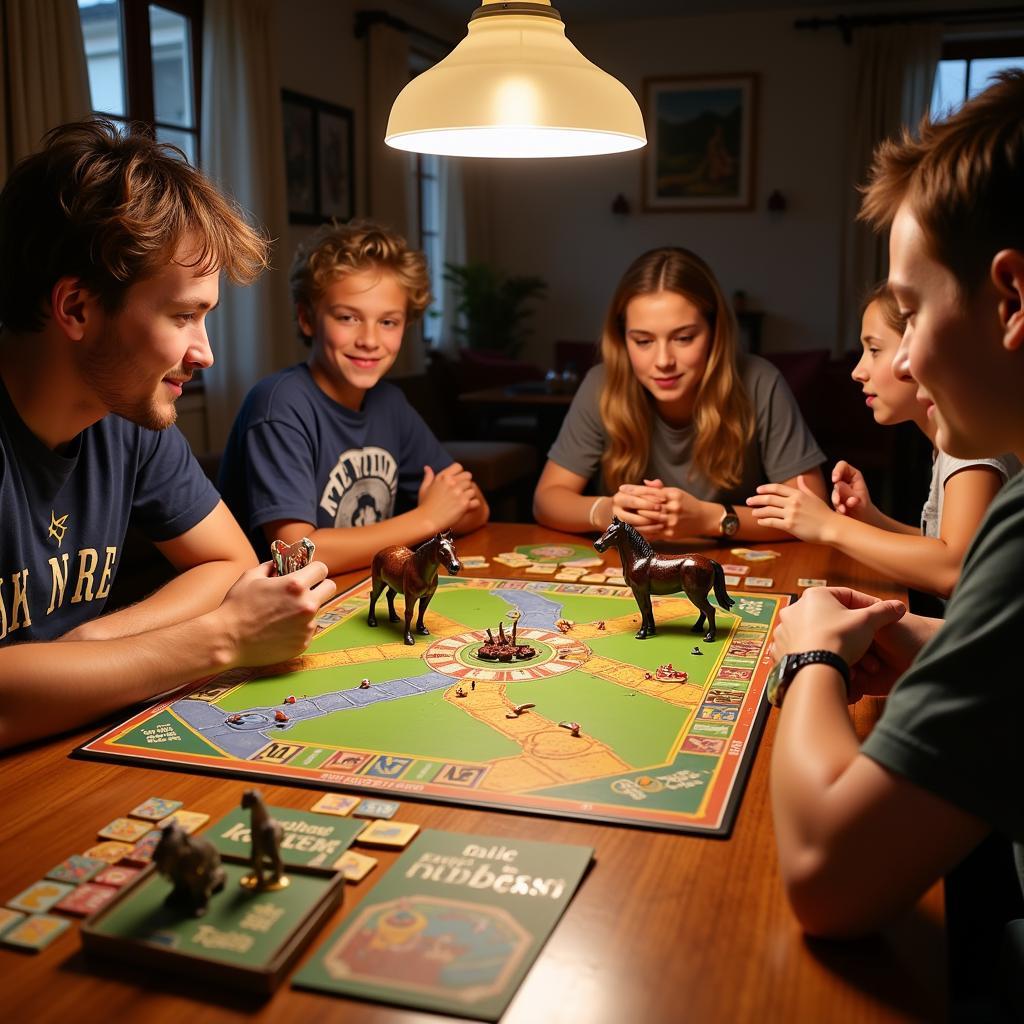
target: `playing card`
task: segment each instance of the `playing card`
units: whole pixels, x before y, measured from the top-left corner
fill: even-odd
[[[117,894],[117,889],[112,887],[91,882],[87,882],[80,885],[58,902],[53,909],[76,916],[84,917],[94,913],[111,901]]]
[[[84,855],[88,857],[97,858],[104,861],[108,864],[115,864],[132,852],[134,844],[117,841],[108,840],[99,843],[86,850]]]
[[[730,575],[726,574],[728,575],[724,575],[724,581],[727,586],[735,586],[740,584],[741,577],[737,575]]]
[[[151,797],[129,812],[129,817],[155,822],[162,820],[183,806],[183,802],[159,797]]]
[[[758,550],[743,548],[732,549],[731,553],[750,562],[755,562],[773,559],[780,556],[780,552],[768,549],[760,549]]]
[[[723,571],[728,574],[737,575],[746,575],[749,571],[749,566],[738,564],[722,564]]]
[[[185,833],[191,835],[209,821],[210,815],[205,813],[185,810],[178,810],[159,822],[156,827],[162,829],[174,821]]]
[[[342,872],[347,882],[358,883],[379,863],[375,858],[358,853],[354,851],[348,850],[335,862],[334,867]]]
[[[98,832],[98,838],[132,843],[136,842],[152,829],[152,823],[126,817],[122,817],[114,820]]]
[[[827,586],[827,579],[807,578],[800,577],[797,581],[798,586],[805,588],[818,587],[822,587]]]
[[[50,880],[43,880],[33,884],[13,898],[7,901],[7,906],[12,909],[22,911],[30,914],[46,912],[50,909],[60,900],[74,890],[74,886],[69,884]]]
[[[105,860],[78,854],[74,854],[47,872],[46,878],[77,885],[88,881],[96,876],[108,865]]]
[[[361,802],[359,797],[342,794],[325,794],[312,806],[312,811],[340,816],[347,816]]]
[[[37,951],[46,947],[69,927],[69,921],[47,914],[35,914],[11,928],[0,937],[0,942],[21,948]]]
[[[96,884],[118,888],[122,887],[132,881],[140,874],[142,869],[123,865],[110,865],[97,875],[94,880]]]
[[[561,563],[564,568],[588,568],[602,566],[604,560],[596,556],[591,556],[574,559]]]
[[[552,562],[547,564],[532,564],[526,567],[525,572],[528,574],[544,576],[556,574],[558,566]]]
[[[362,800],[353,812],[355,817],[382,819],[391,819],[401,806],[398,802],[368,798]]]
[[[20,921],[24,920],[26,915],[24,913],[6,908],[0,908],[0,936]]]
[[[484,556],[474,555],[468,556],[460,556],[460,560],[464,568],[483,568],[490,565]]]
[[[273,559],[278,575],[284,575],[298,570],[309,564],[315,554],[315,546],[313,542],[304,537],[290,545],[279,539],[274,540],[270,546]]]
[[[773,578],[748,576],[745,581],[745,585],[755,587],[770,588],[774,582]]]
[[[161,838],[162,834],[159,830],[155,829],[146,833],[131,849],[123,858],[129,864],[144,866],[152,861],[154,852]]]
[[[356,839],[357,843],[361,844],[400,848],[404,848],[414,837],[420,829],[419,824],[377,820],[370,823]]]

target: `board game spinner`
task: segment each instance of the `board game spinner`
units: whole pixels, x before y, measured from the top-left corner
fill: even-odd
[[[404,797],[725,836],[730,831],[767,710],[763,695],[768,666],[764,653],[778,612],[790,600],[787,595],[735,592],[732,612],[719,611],[717,640],[710,644],[692,630],[697,611],[683,596],[654,598],[658,634],[641,642],[633,638],[641,620],[630,591],[610,586],[537,581],[442,577],[425,619],[431,636],[416,635],[413,647],[403,644],[403,626],[379,615],[377,628],[367,626],[369,580],[333,600],[322,610],[313,641],[303,656],[275,667],[232,671],[207,680],[183,697],[149,707],[79,748],[77,756],[306,784],[319,788],[376,791]],[[485,661],[476,653],[500,625],[517,628],[517,642],[536,651],[530,661]]]

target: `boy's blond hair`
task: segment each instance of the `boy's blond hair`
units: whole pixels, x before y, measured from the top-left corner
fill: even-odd
[[[316,304],[332,282],[347,275],[368,270],[387,270],[393,274],[407,296],[407,314],[411,322],[420,318],[431,302],[429,274],[426,259],[422,252],[410,248],[402,236],[372,221],[358,220],[343,224],[331,223],[323,226],[297,248],[289,274],[292,301],[296,312],[303,308],[309,319]],[[299,337],[309,345],[312,340],[297,323]]]
[[[865,188],[860,218],[878,229],[887,228],[904,202],[924,233],[931,255],[952,272],[962,293],[968,296],[987,275],[994,255],[1004,249],[1024,250],[1024,71],[1008,71],[996,76],[996,82],[944,121],[934,122],[927,116],[922,120],[917,140],[905,128],[900,139],[885,140],[877,147],[869,183]]]

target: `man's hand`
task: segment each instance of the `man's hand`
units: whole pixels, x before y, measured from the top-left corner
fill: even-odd
[[[425,465],[423,480],[419,488],[418,507],[425,515],[436,533],[454,526],[469,510],[479,507],[480,501],[473,486],[472,475],[458,463],[454,463],[435,474],[431,467]]]

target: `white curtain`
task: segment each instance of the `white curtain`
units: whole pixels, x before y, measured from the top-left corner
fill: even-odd
[[[0,0],[2,43],[2,66],[0,70],[0,116],[4,117],[0,137],[0,178],[4,178],[17,161],[37,150],[43,135],[58,124],[87,118],[91,111],[90,89],[79,12],[76,0]]]
[[[438,160],[438,185],[441,198],[442,216],[439,233],[443,264],[465,264],[467,260],[466,210],[464,201],[463,162],[460,158],[443,157]],[[455,292],[451,285],[443,281],[443,265],[439,300],[440,320],[437,347],[454,357],[457,347],[453,328],[457,320],[455,308],[457,302]]]
[[[204,22],[201,162],[204,170],[241,204],[274,238],[272,269],[247,289],[224,284],[219,308],[210,316],[210,335],[216,362],[204,375],[208,431],[212,451],[221,450],[245,394],[261,378],[302,356],[292,327],[287,285],[287,269],[291,254],[282,249],[287,223],[287,210],[280,83],[277,65],[275,6],[267,0],[206,0]]]
[[[370,26],[367,37],[367,152],[368,156],[367,201],[370,217],[405,236],[413,247],[417,244],[416,219],[410,212],[416,209],[412,155],[387,146],[384,141],[390,109],[396,97],[410,79],[410,60],[407,34],[382,22]],[[406,333],[400,353],[390,373],[394,376],[408,376],[424,372],[425,353],[419,328]]]
[[[840,348],[847,351],[859,348],[859,304],[866,289],[886,276],[888,265],[888,240],[856,220],[861,198],[856,186],[866,182],[876,143],[899,132],[903,124],[915,129],[922,116],[928,111],[934,78],[941,53],[943,26],[939,22],[919,24],[883,26],[857,29],[854,36],[855,68],[848,121],[851,128],[847,165],[850,176],[845,188],[843,258],[839,332]]]

